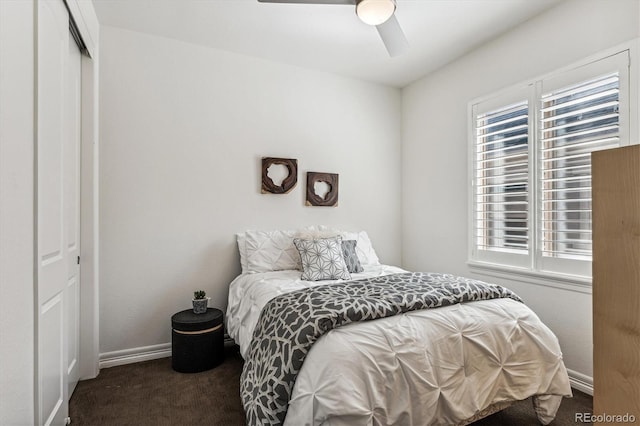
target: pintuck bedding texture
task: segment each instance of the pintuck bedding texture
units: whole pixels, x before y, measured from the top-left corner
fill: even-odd
[[[260,334],[263,328],[274,334],[267,321],[262,325],[261,313],[271,300],[289,303],[287,297],[276,299],[279,295],[313,293],[313,287],[330,285],[336,281],[303,281],[298,269],[241,274],[231,283],[227,316],[227,331],[239,345],[246,362],[241,386],[245,392],[252,392],[256,384],[267,396],[259,402],[245,394],[243,400],[250,424],[279,424],[292,425],[392,425],[465,424],[486,409],[504,402],[520,400],[533,396],[534,407],[541,423],[548,424],[554,417],[563,396],[571,396],[569,381],[556,337],[516,295],[486,300],[475,297],[463,297],[437,309],[400,310],[397,314],[367,321],[350,322],[338,314],[342,326],[326,328],[309,349],[295,378],[286,386],[276,380],[257,381],[251,364],[265,361],[255,353],[265,353],[267,346],[276,344],[271,337]],[[363,262],[363,272],[350,274],[353,282],[340,281],[346,286],[358,286],[361,279],[379,286],[394,280],[374,278],[398,273],[406,277],[436,277],[438,282],[448,285],[467,279],[439,274],[407,274],[399,268],[377,264],[377,262]],[[262,369],[274,369],[273,377],[295,374],[287,358],[291,353],[278,355],[286,358],[273,365],[260,365]],[[263,405],[269,405],[284,394],[289,399],[284,411],[264,412]],[[262,350],[252,350],[252,341],[264,345]],[[297,322],[294,315],[284,322],[289,326]],[[275,373],[275,369],[287,366],[288,371]]]
[[[245,363],[241,379],[241,394],[249,425],[323,425],[327,426],[390,425],[463,425],[509,404],[532,396],[537,416],[543,425],[552,421],[563,397],[572,393],[557,338],[516,295],[502,287],[444,274],[409,273],[397,267],[381,265],[366,232],[344,232],[321,226],[313,226],[295,231],[249,231],[237,235],[243,273],[230,284],[227,314],[227,331],[240,347]],[[344,257],[339,255],[341,245]]]

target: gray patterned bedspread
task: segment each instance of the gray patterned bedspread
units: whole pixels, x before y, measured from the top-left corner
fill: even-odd
[[[241,394],[248,425],[279,425],[284,422],[290,397],[298,373],[310,348],[317,339],[334,328],[354,322],[377,319],[415,310],[433,308],[473,301],[506,298],[522,301],[516,294],[501,286],[447,274],[431,273],[402,273],[348,282],[318,286],[281,295],[270,300],[263,309],[254,332],[250,354],[244,365],[241,377]]]

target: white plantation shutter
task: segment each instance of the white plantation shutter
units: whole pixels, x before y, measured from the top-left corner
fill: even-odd
[[[629,144],[629,87],[628,74],[629,52],[625,51],[601,60],[537,81],[524,89],[516,89],[472,105],[472,133],[471,164],[473,172],[471,260],[548,273],[556,273],[587,277],[591,275],[592,230],[591,223],[591,152]]]
[[[528,103],[525,101],[476,116],[476,207],[477,211],[476,240],[477,247],[482,250],[492,250],[528,253]]]
[[[591,152],[619,146],[620,141],[619,120],[619,76],[618,72],[542,95],[540,122],[540,171],[541,221],[540,232],[542,256],[574,259],[591,260]]]
[[[472,154],[473,176],[472,186],[473,222],[472,249],[474,258],[479,260],[525,267],[529,264],[530,246],[530,197],[529,193],[530,147],[530,114],[529,87],[525,87],[512,93],[495,97],[473,106],[472,112],[473,140]]]

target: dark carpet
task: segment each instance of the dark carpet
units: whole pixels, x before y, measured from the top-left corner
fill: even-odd
[[[194,426],[216,425],[227,426],[244,425],[244,415],[239,396],[239,379],[242,366],[242,359],[235,348],[227,348],[226,359],[223,364],[209,371],[193,374],[176,373],[171,367],[171,359],[167,358],[104,369],[96,379],[80,381],[71,399],[69,408],[73,426],[123,426],[127,425],[138,426],[175,425]],[[507,409],[474,423],[475,426],[539,425],[530,399],[516,403]],[[592,397],[574,389],[574,398],[565,398],[552,425],[559,426],[576,425],[575,413],[592,413]]]

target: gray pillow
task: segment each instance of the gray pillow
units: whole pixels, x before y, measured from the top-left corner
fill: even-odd
[[[356,273],[363,272],[364,270],[359,260],[356,251],[357,240],[342,240],[342,251],[345,263],[349,272],[352,273]]]
[[[301,280],[312,281],[342,279],[349,280],[351,277],[344,260],[342,249],[342,237],[338,236],[333,238],[317,239],[305,239],[295,238],[293,241],[300,255],[302,263],[302,271]]]

